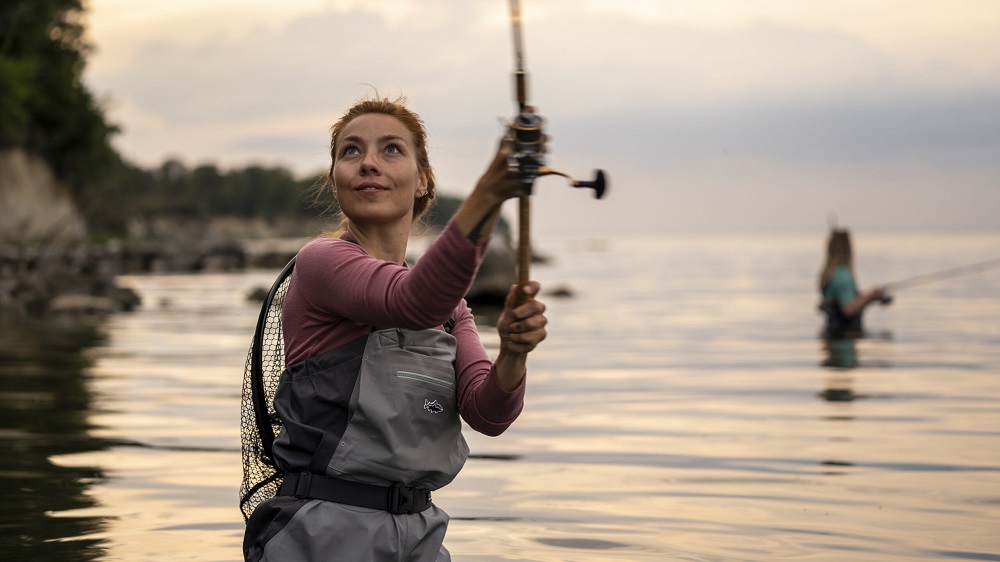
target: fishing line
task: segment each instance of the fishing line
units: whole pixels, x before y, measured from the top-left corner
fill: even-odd
[[[906,288],[974,274],[989,270],[1000,266],[1000,258],[989,260],[943,270],[931,273],[923,274],[887,283],[883,286],[886,290],[893,289],[897,290],[901,288]]]

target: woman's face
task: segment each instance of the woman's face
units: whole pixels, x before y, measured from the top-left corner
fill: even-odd
[[[334,192],[345,216],[355,225],[395,225],[405,223],[407,230],[412,221],[414,200],[426,192],[427,180],[418,166],[412,133],[400,120],[388,115],[371,113],[358,116],[345,126],[337,143],[333,175]]]

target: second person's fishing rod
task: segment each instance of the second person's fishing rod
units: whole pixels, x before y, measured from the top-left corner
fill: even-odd
[[[897,290],[963,276],[979,273],[993,268],[1000,267],[1000,258],[989,260],[943,270],[931,273],[919,275],[883,284],[883,288],[887,291]]]

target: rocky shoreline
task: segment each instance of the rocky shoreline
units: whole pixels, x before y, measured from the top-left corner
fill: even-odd
[[[29,316],[80,314],[102,314],[132,310],[141,305],[139,296],[129,289],[118,286],[116,279],[119,275],[154,273],[188,273],[234,271],[253,268],[279,268],[289,261],[301,245],[301,240],[274,239],[243,242],[217,241],[111,242],[103,245],[73,246],[0,246],[0,315]]]

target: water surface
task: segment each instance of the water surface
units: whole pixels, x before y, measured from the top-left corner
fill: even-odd
[[[690,236],[540,241],[555,261],[532,272],[548,289],[568,288],[572,298],[549,298],[550,337],[532,356],[525,412],[505,435],[493,439],[465,431],[474,455],[454,483],[434,496],[453,518],[446,542],[457,561],[670,560],[697,561],[1000,560],[1000,269],[899,291],[892,306],[869,311],[864,340],[820,342],[815,279],[823,251],[823,235],[807,236]],[[14,450],[0,461],[6,493],[0,529],[0,560],[239,560],[243,525],[236,501],[241,469],[238,436],[240,378],[258,306],[243,297],[253,287],[269,285],[275,270],[235,274],[125,277],[144,297],[143,309],[92,326],[3,325],[0,352],[0,430]],[[854,239],[863,286],[1000,257],[1000,235],[880,235]],[[483,340],[495,352],[496,334],[484,325]]]

